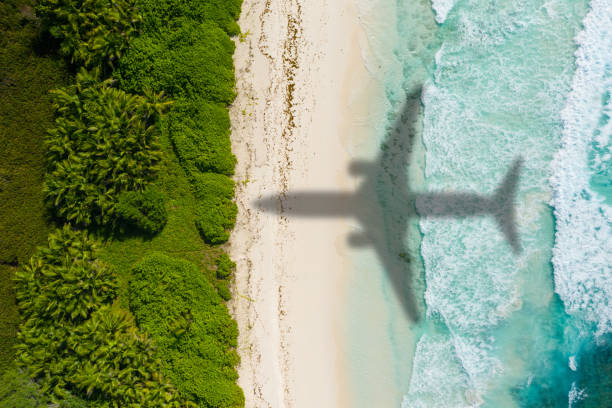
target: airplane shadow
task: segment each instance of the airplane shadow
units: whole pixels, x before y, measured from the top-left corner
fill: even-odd
[[[408,254],[407,246],[408,220],[413,217],[462,218],[470,216],[489,215],[495,217],[509,244],[515,253],[520,251],[515,224],[514,197],[522,162],[520,158],[515,161],[504,180],[492,196],[461,192],[427,193],[413,193],[410,189],[407,171],[420,119],[422,87],[407,95],[406,100],[393,125],[388,128],[377,159],[373,161],[353,160],[349,166],[349,173],[361,180],[356,192],[308,191],[290,191],[283,195],[268,196],[254,202],[255,206],[263,211],[281,213],[285,216],[319,218],[324,217],[351,218],[359,222],[361,231],[348,235],[349,244],[354,247],[373,246],[406,316],[411,322],[417,322],[422,316],[412,285],[413,280],[414,260]]]

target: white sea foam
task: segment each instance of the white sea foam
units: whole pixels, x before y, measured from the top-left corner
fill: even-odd
[[[576,371],[577,369],[577,365],[575,356],[570,356],[569,359],[568,364],[569,368],[573,371]]]
[[[433,336],[423,335],[418,344],[416,349],[413,374],[408,394],[404,398],[401,408],[428,408],[469,407],[473,405],[466,399],[467,395],[463,390],[470,389],[469,379],[456,355],[451,339],[447,336],[441,335]]]
[[[432,9],[434,10],[436,17],[436,21],[441,24],[446,20],[448,14],[454,6],[455,0],[432,0]]]
[[[530,357],[521,347],[522,339],[512,342],[507,339],[524,330],[531,318],[522,308],[526,305],[532,308],[552,298],[547,254],[550,249],[550,211],[546,205],[550,196],[550,160],[561,135],[560,111],[571,88],[574,25],[568,24],[568,16],[575,12],[567,1],[551,1],[550,7],[528,0],[490,2],[474,0],[457,3],[453,12],[452,30],[436,55],[436,68],[431,81],[425,85],[422,99],[425,107],[423,138],[426,148],[426,187],[428,191],[469,191],[487,195],[494,191],[513,160],[520,156],[525,159],[517,192],[518,226],[523,252],[519,255],[514,255],[492,218],[440,219],[422,219],[419,224],[423,235],[421,252],[425,265],[427,315],[430,321],[442,322],[448,332],[440,337],[424,336],[416,351],[409,391],[404,401],[404,407],[439,406],[477,406],[484,398],[492,406],[511,406],[514,396],[510,390],[529,376]],[[417,201],[417,210],[421,210],[435,204]],[[541,335],[539,327],[533,327],[533,337]]]
[[[576,386],[575,382],[574,382],[568,394],[568,408],[572,408],[575,404],[584,399],[588,397],[588,395],[584,389],[578,389]]]
[[[612,92],[612,11],[609,0],[592,0],[590,4],[591,9],[583,21],[584,29],[575,39],[579,47],[576,53],[576,71],[573,79],[572,90],[562,114],[563,124],[562,144],[552,163],[553,174],[551,182],[554,191],[552,203],[555,209],[556,225],[555,245],[553,251],[555,289],[564,302],[567,311],[597,326],[597,336],[612,331],[612,236],[612,208],[605,203],[605,198],[589,186],[593,168],[589,166],[588,154],[594,143],[609,143],[612,130],[609,126],[600,122],[608,107],[604,99],[604,92]],[[595,165],[609,159],[604,152]]]

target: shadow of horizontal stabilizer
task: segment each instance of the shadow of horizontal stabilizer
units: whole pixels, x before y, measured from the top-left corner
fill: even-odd
[[[503,235],[515,254],[521,253],[521,249],[516,226],[516,194],[523,160],[519,157],[515,159],[502,181],[491,196],[487,196],[473,193],[454,192],[426,193],[417,194],[416,199],[419,217],[456,218],[462,218],[480,216],[490,216],[494,217]]]

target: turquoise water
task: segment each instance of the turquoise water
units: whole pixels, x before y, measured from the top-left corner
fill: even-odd
[[[397,295],[396,289],[378,255],[370,246],[351,254],[353,263],[348,293],[348,361],[353,393],[350,407],[375,407],[400,406],[411,376],[414,351],[422,330],[421,326],[407,319]],[[381,92],[371,96],[368,105],[372,106],[364,123],[369,129],[366,140],[351,148],[355,156],[373,161],[380,152],[380,146],[388,136],[388,131],[398,120],[398,113],[404,109],[407,95],[417,93],[434,70],[434,57],[440,46],[438,30],[429,0],[421,0],[405,3],[386,0],[358,0],[362,24],[369,40],[364,55],[367,69]],[[396,240],[397,229],[392,225],[396,222],[407,227],[402,248],[391,256],[405,252],[407,256],[395,258],[395,266],[411,260],[407,271],[411,276],[412,289],[406,296],[412,296],[419,314],[424,314],[424,273],[419,251],[420,239],[418,219],[398,212],[381,217],[387,237],[375,237],[389,241]],[[422,131],[422,107],[417,103],[410,126],[417,135],[406,171],[410,189],[423,189],[424,148],[420,139]],[[392,202],[393,192],[383,186],[377,190],[380,195],[373,201]],[[363,226],[355,225],[355,230],[359,232]]]
[[[412,188],[422,191],[464,191],[492,194],[515,158],[522,157],[524,161],[517,197],[517,222],[523,252],[514,254],[492,218],[424,219],[409,223],[406,246],[415,262],[413,292],[421,306],[422,319],[411,324],[411,331],[417,338],[416,344],[403,347],[396,338],[393,348],[397,362],[411,361],[410,369],[394,370],[405,375],[397,385],[403,395],[402,407],[470,407],[611,406],[612,354],[610,347],[612,328],[612,106],[612,3],[599,0],[461,0],[407,1],[398,0],[375,14],[376,5],[361,6],[364,28],[374,52],[366,58],[372,76],[385,83],[385,124],[374,128],[374,137],[382,141],[407,95],[422,86],[420,119],[417,129],[422,144],[408,170]],[[382,289],[392,299],[391,282],[383,282]],[[392,194],[381,190],[379,200],[384,204]],[[390,326],[403,324],[391,318]],[[377,25],[375,18],[387,20]]]

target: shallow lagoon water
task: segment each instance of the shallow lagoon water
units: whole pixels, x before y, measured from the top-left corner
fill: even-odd
[[[402,407],[458,407],[605,406],[609,399],[612,354],[610,350],[612,279],[611,149],[612,115],[612,17],[609,2],[596,0],[524,0],[399,1],[393,2],[360,2],[363,25],[370,44],[365,59],[372,76],[380,81],[386,96],[374,102],[383,105],[386,115],[372,118],[372,140],[383,141],[406,95],[422,84],[422,113],[418,130],[422,144],[416,146],[409,172],[410,187],[422,191],[467,191],[491,194],[516,156],[525,160],[517,197],[518,225],[523,252],[514,255],[494,221],[487,217],[448,220],[426,219],[409,223],[406,246],[414,264],[413,294],[422,305],[423,317],[417,324],[403,321],[388,280],[372,253],[356,253],[357,277],[380,276],[376,283],[353,288],[351,309],[357,311],[351,325],[351,349],[377,348],[376,338],[385,338],[384,357],[375,362],[356,359],[356,371],[366,365],[375,376],[355,375],[358,406],[373,406],[373,388],[385,383],[389,393],[403,396]],[[384,332],[378,336],[359,334],[374,327],[362,319],[370,303],[384,302],[375,318],[384,319]],[[378,199],[385,203],[389,192],[380,191]]]
[[[349,349],[347,357],[352,385],[351,407],[399,406],[407,389],[407,380],[411,375],[414,350],[422,328],[407,319],[394,287],[377,254],[370,246],[352,250],[347,306]],[[363,53],[365,63],[377,90],[370,95],[368,114],[359,125],[367,130],[365,139],[349,141],[349,148],[354,157],[369,160],[375,160],[389,131],[399,119],[397,114],[405,108],[406,96],[418,92],[434,68],[434,56],[439,47],[438,30],[429,0],[412,1],[409,8],[400,3],[383,0],[358,0],[361,23],[368,38]],[[411,262],[409,270],[413,287],[406,296],[412,296],[420,314],[424,313],[423,291],[423,272],[419,249],[421,237],[416,217],[398,221],[404,214],[393,214],[389,218],[382,217],[383,228],[390,236],[378,239],[390,239],[397,230],[390,223],[400,221],[406,225],[404,250]],[[416,134],[407,171],[410,190],[422,190],[424,150],[420,136],[422,124],[422,106],[409,114],[414,120],[409,125]],[[378,188],[378,195],[370,205],[376,206],[376,201],[389,203],[393,192]],[[362,226],[355,224],[354,228],[358,233]],[[399,263],[406,261],[398,258]]]

